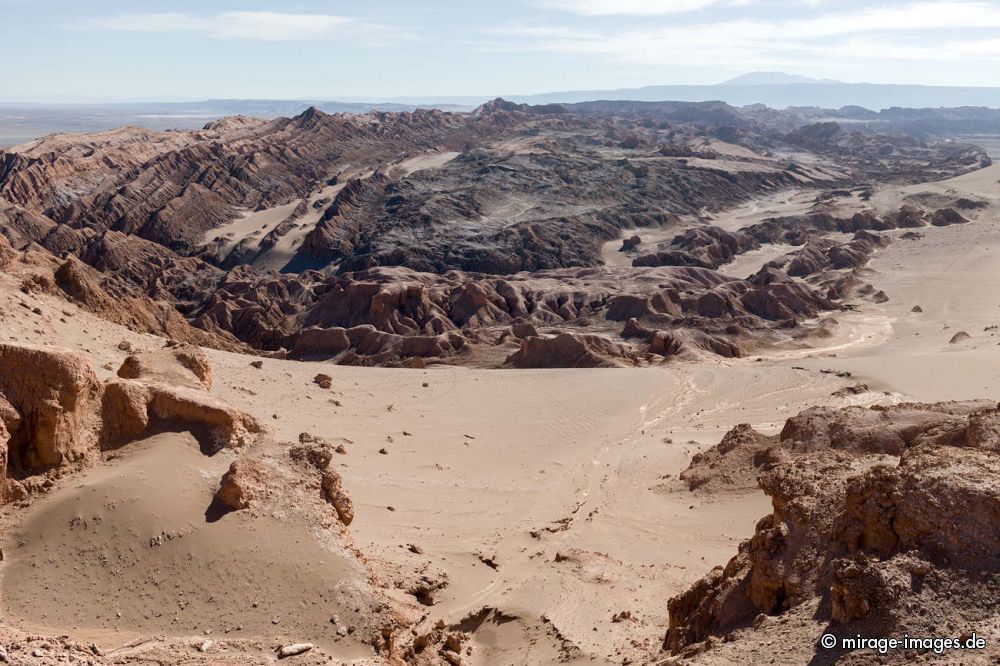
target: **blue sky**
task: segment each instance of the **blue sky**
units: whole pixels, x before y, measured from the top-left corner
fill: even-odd
[[[771,70],[851,81],[1000,86],[1000,0],[964,0],[878,3],[853,0],[395,0],[342,1],[214,0],[172,2],[149,0],[0,0],[0,35],[7,58],[0,77],[0,99],[7,101],[154,100],[166,99],[247,98],[384,99],[397,96],[494,95],[668,84],[714,83],[748,71]]]

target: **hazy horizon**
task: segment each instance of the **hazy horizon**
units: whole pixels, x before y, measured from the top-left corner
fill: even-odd
[[[657,85],[713,85],[751,71],[780,71],[799,76],[853,82],[987,87],[1000,85],[996,64],[1000,61],[1000,0],[904,2],[890,6],[864,0],[520,0],[490,5],[441,0],[419,3],[385,0],[365,4],[312,0],[280,4],[271,0],[220,1],[207,8],[189,0],[141,5],[115,0],[94,7],[62,0],[0,0],[0,35],[10,51],[19,54],[18,66],[7,71],[1,101],[9,103],[76,103],[161,102],[232,99],[381,101],[402,98],[523,96],[556,91],[634,88]]]
[[[332,102],[357,103],[405,103],[428,104],[432,101],[445,105],[452,103],[458,105],[463,103],[474,104],[496,98],[521,98],[546,95],[550,93],[583,92],[602,89],[596,87],[586,88],[556,88],[545,90],[496,92],[480,94],[396,95],[392,94],[363,96],[348,95],[336,96],[324,96],[316,95],[293,97],[217,97],[177,96],[104,98],[100,97],[67,99],[9,99],[0,97],[0,105],[11,106],[52,106],[189,104],[219,102]],[[909,86],[1000,89],[1000,84],[993,86],[953,86],[942,84],[873,83],[866,81],[847,81],[823,79],[816,79],[814,83],[857,85],[890,86]],[[672,88],[690,87],[694,88],[726,86],[728,80],[713,83],[695,84],[675,84],[668,81],[618,88],[610,88],[606,90],[630,90],[661,87]],[[763,74],[778,74],[793,77],[801,75],[785,72],[747,72],[746,75]],[[776,84],[755,84],[756,85],[784,85]]]

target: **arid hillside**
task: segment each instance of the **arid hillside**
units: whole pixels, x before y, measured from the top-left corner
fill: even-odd
[[[61,263],[25,288],[60,292],[108,316],[117,300],[156,316],[143,316],[143,330],[166,333],[191,324],[184,337],[210,346],[365,365],[581,366],[655,364],[674,355],[705,352],[733,356],[812,335],[800,322],[843,309],[851,294],[876,294],[857,272],[875,249],[889,242],[879,231],[963,223],[984,202],[944,198],[884,210],[870,204],[873,189],[881,182],[909,183],[955,176],[990,163],[977,147],[849,131],[832,122],[802,126],[792,114],[711,104],[596,104],[532,107],[496,100],[469,114],[434,111],[327,115],[313,108],[295,118],[266,121],[239,117],[222,119],[196,131],[154,132],[132,128],[91,135],[51,135],[0,154],[0,227],[12,250],[52,255]],[[747,224],[719,223],[721,211],[785,196],[790,191],[812,198],[808,205]]]

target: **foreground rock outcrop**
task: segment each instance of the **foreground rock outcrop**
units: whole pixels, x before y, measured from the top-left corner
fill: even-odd
[[[3,501],[16,500],[45,485],[49,477],[94,460],[100,451],[114,448],[155,432],[189,430],[195,434],[203,448],[209,451],[248,444],[263,430],[256,420],[204,392],[210,380],[207,361],[200,351],[192,347],[170,348],[129,356],[119,373],[122,378],[99,382],[86,356],[73,351],[0,343],[0,465]]]
[[[197,346],[169,343],[166,347],[150,351],[134,353],[127,357],[117,372],[117,376],[128,379],[138,379],[150,382],[160,382],[180,386],[209,390],[212,385],[212,377],[209,363],[204,353]]]
[[[508,357],[506,364],[516,368],[566,368],[609,367],[638,363],[635,354],[623,345],[599,336],[563,333],[553,336],[529,336],[522,341],[520,350]]]
[[[9,436],[8,458],[29,469],[40,469],[76,461],[99,445],[97,427],[102,407],[102,386],[85,357],[70,351],[0,343],[0,393],[7,405],[5,423]]]
[[[232,510],[273,508],[279,502],[279,498],[289,496],[289,487],[302,486],[304,478],[306,487],[318,488],[325,500],[333,507],[337,519],[345,527],[350,525],[354,517],[354,504],[344,489],[341,477],[332,464],[334,448],[328,441],[303,433],[300,437],[300,444],[291,446],[284,455],[269,453],[257,454],[241,457],[234,461],[220,481],[219,487],[215,494],[215,501]]]
[[[784,629],[759,617],[812,618],[828,624],[825,630],[838,636],[979,636],[987,639],[989,653],[997,658],[995,600],[1000,592],[1000,412],[996,403],[981,401],[964,403],[910,404],[886,408],[812,409],[788,420],[781,435],[767,438],[742,425],[727,435],[720,445],[698,457],[682,477],[693,487],[741,485],[752,468],[760,470],[759,485],[772,499],[773,513],[760,520],[753,538],[740,545],[738,554],[669,602],[670,619],[664,647],[674,653],[692,655],[718,644],[713,637],[726,637],[736,652],[742,636],[752,631],[755,645],[763,633],[776,635]],[[908,658],[903,650],[888,656],[895,662]]]

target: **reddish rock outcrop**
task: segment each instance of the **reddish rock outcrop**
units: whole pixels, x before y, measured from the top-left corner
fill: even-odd
[[[322,471],[322,487],[327,497],[336,510],[339,519],[345,526],[349,526],[354,518],[354,510],[353,503],[343,488],[341,477],[336,471],[328,467]]]
[[[934,226],[948,226],[956,224],[963,224],[969,222],[966,218],[952,208],[946,208],[937,210],[932,214],[930,223]]]
[[[690,483],[743,484],[746,473],[733,481],[724,472],[709,473],[731,462],[762,470],[758,484],[772,498],[773,512],[759,521],[755,534],[725,567],[719,567],[669,602],[670,624],[664,646],[676,654],[701,650],[692,646],[713,636],[727,636],[736,641],[757,615],[805,615],[833,621],[829,631],[839,635],[935,635],[937,627],[958,623],[955,632],[989,634],[1000,585],[992,573],[1000,569],[1000,461],[995,448],[998,418],[995,402],[912,405],[876,409],[812,410],[788,421],[780,437],[766,438],[743,425],[727,435],[720,446],[696,459],[687,473]],[[752,456],[766,451],[769,459],[761,465]]]
[[[694,329],[677,328],[668,330],[649,328],[634,318],[629,318],[620,335],[626,339],[641,339],[647,341],[649,345],[646,352],[664,357],[679,356],[686,352],[703,351],[729,358],[741,357],[742,353],[738,345],[718,336]]]
[[[333,506],[337,521],[345,527],[352,523],[354,516],[353,502],[343,487],[342,479],[332,464],[334,447],[325,440],[302,433],[299,444],[289,447],[287,456],[263,455],[249,455],[236,459],[222,478],[214,499],[230,510],[250,509],[267,510],[268,506],[288,503],[298,489],[317,488],[323,496],[324,500]]]
[[[260,460],[252,458],[240,458],[232,463],[226,474],[222,477],[219,488],[215,494],[215,499],[233,510],[239,510],[247,508],[254,502],[265,498],[268,493],[267,484],[267,471],[265,466]]]
[[[517,368],[578,368],[611,367],[626,365],[633,365],[639,361],[634,353],[626,346],[596,335],[561,333],[554,336],[541,336],[529,337],[522,340],[520,350],[509,356],[504,364]]]
[[[210,390],[212,385],[211,371],[207,357],[197,346],[183,344],[178,344],[151,351],[131,354],[117,371],[117,376],[128,379],[138,379],[148,382],[163,382],[169,384]]]
[[[293,447],[289,452],[291,459],[318,471],[320,475],[320,486],[326,499],[335,509],[338,519],[344,526],[350,525],[354,518],[354,509],[353,502],[344,489],[341,477],[332,464],[334,449],[330,443],[323,439],[300,436],[300,445]]]
[[[5,501],[23,495],[33,482],[49,473],[57,475],[68,468],[85,464],[105,449],[115,448],[155,431],[192,431],[208,451],[248,444],[263,431],[256,420],[206,393],[196,377],[208,378],[208,366],[199,350],[180,347],[164,356],[191,374],[185,376],[169,370],[160,357],[155,373],[146,364],[125,362],[125,368],[139,367],[138,379],[114,379],[104,383],[98,381],[86,356],[76,352],[0,343],[0,461],[2,492]],[[144,358],[156,358],[156,353]]]
[[[680,479],[685,482],[690,490],[747,489],[755,487],[760,468],[778,461],[781,455],[777,438],[764,435],[756,431],[748,424],[740,424],[728,432],[718,444],[703,452],[694,455],[688,468],[680,474]]]
[[[234,276],[195,322],[208,331],[228,331],[256,346],[292,349],[294,356],[350,363],[399,364],[401,359],[415,357],[460,360],[467,350],[502,340],[499,330],[516,322],[578,335],[590,335],[585,326],[604,321],[625,321],[633,317],[678,338],[679,343],[728,356],[739,356],[739,345],[725,337],[747,330],[762,330],[840,307],[806,284],[774,269],[764,270],[748,280],[740,280],[705,269],[685,267],[639,269],[618,268],[572,269],[499,277],[452,272],[440,276],[397,268],[380,268],[330,278],[316,274],[253,278],[244,272]],[[669,344],[652,350],[657,353],[669,354]],[[634,349],[628,353],[639,354],[646,350]]]
[[[54,350],[22,345],[0,344],[0,394],[21,418],[8,424],[10,438],[8,466],[25,470],[39,470],[79,460],[99,445],[95,432],[102,395],[102,387],[85,357],[69,350]]]

